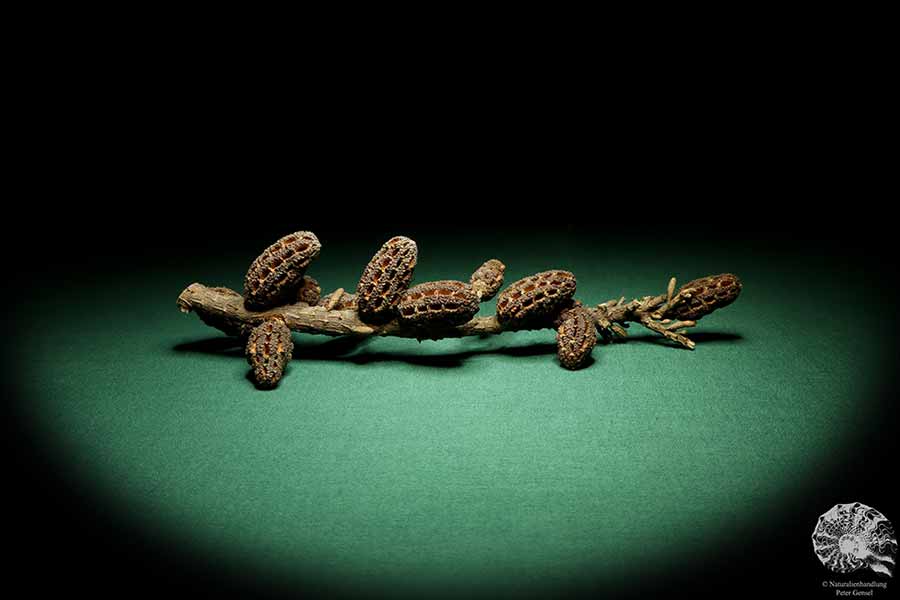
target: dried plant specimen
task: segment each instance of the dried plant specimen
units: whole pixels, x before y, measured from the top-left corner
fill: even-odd
[[[419,284],[409,289],[402,295],[398,305],[399,318],[401,322],[426,327],[443,327],[460,325],[472,319],[479,310],[479,298],[470,285],[459,281],[445,280]]]
[[[320,254],[321,244],[313,232],[299,231],[283,237],[267,248],[251,265],[245,277],[244,290],[244,302],[248,310],[260,311],[295,302],[297,290],[308,266]]]
[[[737,299],[742,289],[742,283],[736,275],[726,273],[693,280],[682,286],[677,293],[670,307],[665,312],[666,317],[684,320],[697,320],[720,308],[727,306]]]
[[[586,363],[597,341],[597,332],[593,314],[583,306],[577,305],[572,308],[564,310],[557,319],[559,323],[557,331],[557,354],[561,365],[566,368],[572,370],[580,368]]]
[[[505,265],[497,259],[490,259],[481,265],[470,277],[470,283],[473,289],[482,302],[491,300],[498,292],[502,285],[504,280]]]
[[[573,296],[576,290],[576,279],[572,273],[564,270],[549,270],[516,281],[499,294],[497,302],[497,319],[502,325],[521,326],[527,324],[537,324],[556,314]]]
[[[364,270],[357,287],[356,297],[357,309],[360,317],[364,322],[377,323],[392,319],[396,314],[396,306],[402,294],[408,289],[417,262],[417,245],[412,239],[400,235],[387,241],[373,257]]]
[[[478,317],[479,303],[491,298],[502,285],[505,266],[497,259],[486,260],[471,276],[469,284],[451,279],[410,286],[418,255],[415,241],[401,236],[389,239],[366,266],[353,295],[340,287],[322,298],[319,284],[303,272],[322,249],[314,233],[297,231],[273,244],[253,263],[246,277],[244,297],[228,288],[191,284],[178,296],[177,305],[182,312],[195,312],[205,324],[246,340],[246,352],[259,388],[276,386],[294,349],[290,331],[361,339],[372,336],[394,336],[421,340],[492,335],[526,329],[556,328],[559,364],[568,369],[585,367],[600,335],[604,342],[627,339],[629,323],[636,323],[689,350],[696,344],[684,334],[704,316],[735,301],[742,289],[741,279],[729,273],[696,279],[676,290],[676,279],[672,276],[664,293],[627,300],[622,297],[589,307],[574,298],[577,283],[573,273],[562,270],[545,271],[517,281],[498,294],[496,315]]]
[[[246,344],[246,355],[249,363],[253,369],[253,376],[257,385],[262,388],[272,388],[276,386],[282,377],[285,367],[290,360],[293,349],[293,343],[290,330],[281,318],[274,317],[265,320],[259,325],[252,329]]]

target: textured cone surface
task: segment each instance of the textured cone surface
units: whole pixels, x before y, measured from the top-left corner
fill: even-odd
[[[581,301],[574,299],[570,299],[570,300],[562,304],[555,315],[553,321],[553,327],[558,328],[569,315],[569,312],[577,308],[583,308],[583,304]]]
[[[321,288],[318,283],[314,278],[308,276],[304,276],[300,285],[297,291],[297,302],[304,302],[311,306],[317,305],[321,295]]]
[[[446,280],[419,284],[409,289],[402,295],[398,305],[399,318],[402,323],[429,327],[462,325],[472,319],[479,310],[479,299],[471,286],[459,281]]]
[[[500,261],[496,259],[490,259],[483,264],[471,275],[470,280],[473,290],[480,295],[482,302],[487,301],[492,299],[497,293],[501,287],[504,279],[505,265]]]
[[[245,307],[249,310],[265,310],[278,306],[295,302],[297,289],[308,266],[320,254],[321,244],[312,232],[300,231],[283,237],[266,249],[251,265],[245,278],[244,289]]]
[[[281,319],[268,319],[251,331],[246,348],[247,359],[253,370],[254,379],[259,386],[265,388],[275,387],[282,377],[285,367],[291,358],[293,343],[290,330]]]
[[[387,241],[373,257],[364,270],[357,287],[356,300],[359,316],[364,321],[372,323],[388,321],[396,315],[396,308],[401,296],[408,288],[416,265],[417,255],[417,247],[414,241],[401,235]]]
[[[560,324],[557,331],[557,347],[559,361],[563,367],[574,370],[582,367],[590,356],[597,340],[596,328],[592,314],[582,306],[566,310],[560,315]]]
[[[682,320],[697,320],[711,313],[715,310],[729,305],[736,300],[742,290],[742,283],[736,275],[730,274],[719,274],[690,281],[679,288],[678,295],[690,294],[689,298],[683,297],[670,309],[665,312],[667,317]]]
[[[554,315],[570,301],[576,290],[576,278],[571,272],[560,270],[552,270],[539,273],[522,279],[513,283],[499,294],[497,302],[497,318],[500,323],[506,325],[523,325],[541,322]]]

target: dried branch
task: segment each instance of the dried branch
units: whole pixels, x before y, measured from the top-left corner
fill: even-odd
[[[275,388],[282,376],[293,350],[292,332],[359,338],[371,336],[394,336],[421,340],[490,335],[514,330],[557,328],[557,354],[563,368],[576,369],[586,365],[599,335],[606,341],[626,338],[629,322],[636,322],[690,350],[696,346],[683,332],[702,317],[734,301],[742,289],[739,278],[728,273],[694,280],[676,290],[676,279],[671,277],[664,294],[626,301],[624,296],[590,308],[575,300],[576,280],[573,272],[552,269],[518,280],[501,291],[506,266],[496,258],[488,260],[472,273],[468,283],[455,280],[425,282],[410,287],[419,252],[414,239],[396,235],[383,244],[368,263],[353,295],[340,288],[322,298],[320,285],[304,271],[318,255],[322,245],[311,231],[297,231],[280,238],[255,259],[244,279],[244,296],[230,289],[193,283],[180,294],[176,302],[182,312],[195,312],[203,322],[243,341],[258,387]],[[496,316],[476,317],[480,303],[498,295]]]
[[[666,338],[679,344],[686,348],[691,349],[695,349],[695,343],[685,336],[671,330],[666,326],[648,316],[646,316],[640,320],[640,323],[649,329],[658,333]]]
[[[194,283],[184,290],[178,298],[177,303],[182,312],[195,312],[203,322],[222,331],[228,335],[239,336],[271,317],[280,317],[292,331],[333,336],[390,336],[423,339],[436,339],[501,333],[507,330],[500,326],[495,317],[477,317],[460,326],[426,331],[421,328],[400,325],[396,319],[380,326],[362,322],[355,310],[329,310],[323,306],[311,306],[301,303],[279,307],[267,311],[253,312],[245,310],[242,296],[227,288],[209,287],[199,283]],[[333,294],[335,298],[341,294]]]
[[[233,290],[194,283],[186,288],[178,297],[177,304],[183,313],[194,311],[203,322],[233,336],[247,335],[249,331],[271,317],[281,318],[288,328],[295,332],[335,336],[390,336],[420,339],[436,339],[488,335],[527,329],[552,328],[553,322],[503,325],[494,316],[474,318],[456,327],[425,328],[402,324],[396,319],[381,325],[362,322],[356,310],[332,310],[344,292],[342,287],[328,295],[324,306],[310,306],[302,302],[258,312],[246,310],[242,296]],[[695,343],[683,335],[683,331],[696,325],[696,320],[673,320],[663,318],[667,311],[689,297],[689,293],[675,293],[675,279],[671,278],[665,294],[644,297],[626,302],[624,297],[604,303],[588,309],[593,316],[599,331],[605,340],[628,337],[626,329],[630,322],[636,322],[685,348],[694,349]]]

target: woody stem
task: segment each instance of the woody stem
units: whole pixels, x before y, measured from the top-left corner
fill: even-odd
[[[232,336],[243,335],[270,317],[280,317],[288,327],[295,332],[335,336],[390,336],[421,339],[436,339],[498,334],[521,329],[517,327],[500,324],[495,316],[477,317],[459,326],[424,330],[418,327],[403,324],[396,320],[378,325],[363,323],[355,310],[331,310],[323,306],[309,306],[303,303],[284,306],[260,312],[246,310],[242,296],[230,289],[221,287],[210,287],[194,282],[178,296],[177,303],[182,312],[195,312],[203,322]],[[649,314],[667,300],[665,295],[627,302],[621,301],[606,303],[590,309],[600,327],[618,328],[630,321],[639,322],[666,337],[687,346],[680,338],[688,339],[661,326],[657,327]],[[547,322],[547,329],[553,325]]]

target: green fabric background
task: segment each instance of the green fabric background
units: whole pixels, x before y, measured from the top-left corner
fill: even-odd
[[[685,280],[731,270],[744,280],[744,293],[734,305],[705,319],[693,334],[699,345],[693,353],[670,346],[634,325],[631,342],[597,347],[592,367],[569,373],[556,363],[553,331],[509,333],[489,338],[435,341],[376,339],[355,347],[338,340],[295,335],[295,356],[279,389],[264,393],[252,387],[241,349],[174,306],[179,291],[194,281],[240,289],[243,271],[255,255],[241,252],[198,258],[52,287],[24,310],[20,373],[34,435],[90,493],[140,525],[147,535],[262,579],[327,578],[345,590],[388,589],[398,592],[539,589],[582,579],[614,581],[676,569],[737,540],[821,471],[866,428],[868,410],[864,399],[885,370],[887,340],[878,325],[887,300],[868,299],[872,308],[851,321],[841,318],[866,291],[835,281],[831,266],[811,256],[780,256],[760,246],[712,252],[671,243],[571,244],[562,236],[543,241],[482,237],[461,245],[445,239],[421,240],[416,281],[465,277],[485,259],[494,255],[508,263],[507,282],[546,268],[567,268],[578,276],[578,297],[587,302],[662,292],[671,274]],[[309,271],[325,288],[352,287],[381,238],[335,248],[328,245]]]

